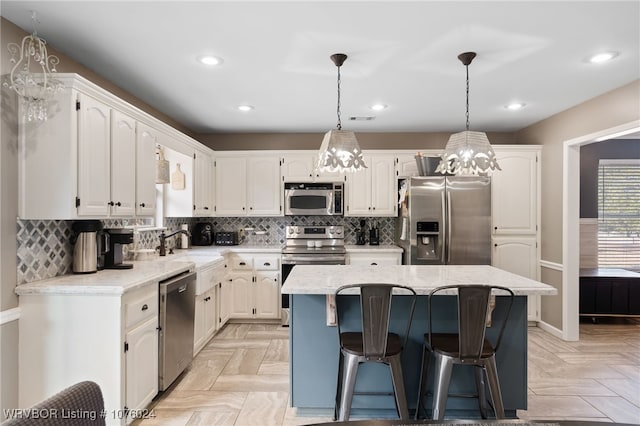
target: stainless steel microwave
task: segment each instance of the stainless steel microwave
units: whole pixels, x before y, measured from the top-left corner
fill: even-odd
[[[285,201],[285,215],[302,215],[343,216],[344,183],[340,182],[316,183],[308,182],[310,183],[285,183],[285,191],[284,195]]]

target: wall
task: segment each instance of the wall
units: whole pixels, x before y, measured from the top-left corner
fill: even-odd
[[[198,134],[195,138],[212,149],[221,151],[234,150],[288,150],[301,149],[308,150],[319,149],[323,136],[319,133],[297,133],[293,134],[277,133],[221,133],[219,134]],[[451,133],[356,133],[357,139],[362,149],[433,149],[444,148]],[[512,133],[488,133],[487,135],[492,144],[515,144],[519,143]]]
[[[576,106],[530,126],[516,133],[516,138],[520,143],[543,145],[542,158],[542,215],[541,222],[542,260],[561,269],[563,243],[562,239],[563,203],[562,183],[563,179],[563,143],[568,140],[640,119],[640,79]],[[544,282],[558,288],[559,297],[542,297],[542,320],[557,328],[562,329],[562,275],[551,271],[546,271],[544,266],[542,275]]]

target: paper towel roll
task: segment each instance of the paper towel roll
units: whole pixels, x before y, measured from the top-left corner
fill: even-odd
[[[184,249],[189,248],[189,238],[187,235],[183,234],[181,234],[181,248]],[[185,230],[188,231],[188,224],[182,224],[181,226],[181,230]]]

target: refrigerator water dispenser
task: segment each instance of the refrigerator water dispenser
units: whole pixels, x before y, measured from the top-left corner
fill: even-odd
[[[416,258],[422,260],[433,260],[438,259],[440,255],[438,242],[439,238],[439,222],[417,222],[416,243],[417,248]]]

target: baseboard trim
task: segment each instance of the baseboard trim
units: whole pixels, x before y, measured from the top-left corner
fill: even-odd
[[[542,329],[542,330],[551,334],[555,337],[559,338],[564,340],[562,334],[562,330],[559,329],[547,323],[539,320],[537,326]]]
[[[0,325],[4,325],[4,324],[18,320],[20,317],[21,311],[19,307],[16,307],[0,312]]]

